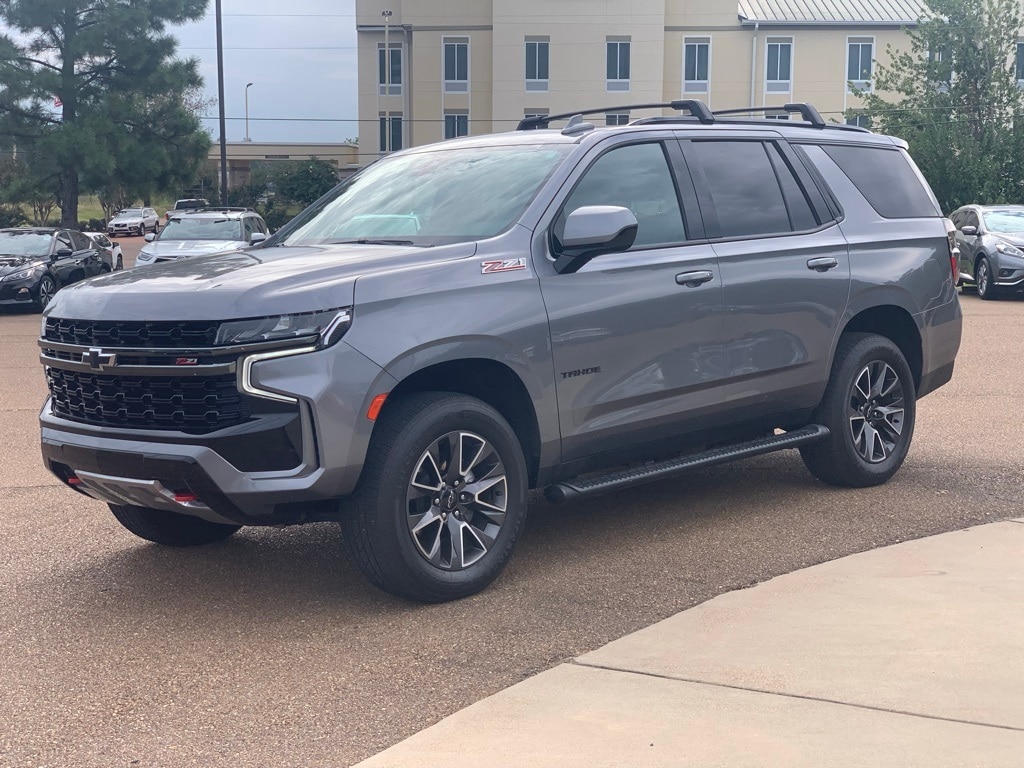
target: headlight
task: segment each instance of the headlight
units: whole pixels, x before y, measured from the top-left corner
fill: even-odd
[[[137,257],[136,262],[144,262],[152,260],[154,258],[153,254],[144,251],[140,251]]]
[[[31,278],[35,272],[36,267],[30,267],[7,275],[0,279],[3,281],[13,281]]]
[[[352,315],[350,307],[315,312],[291,314],[224,322],[219,326],[215,344],[223,345],[246,344],[315,336],[319,337],[317,344],[318,349],[329,346],[339,340],[351,324]]]
[[[1017,247],[1011,244],[1003,242],[998,242],[995,249],[1000,253],[1011,256],[1020,257],[1024,258],[1024,251]]]

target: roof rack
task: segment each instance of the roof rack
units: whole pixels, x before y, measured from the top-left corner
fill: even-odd
[[[569,119],[578,116],[628,111],[642,109],[670,108],[680,111],[685,111],[702,123],[709,124],[714,122],[714,115],[702,101],[685,99],[668,102],[623,105],[576,111],[553,115],[540,115],[523,119],[517,126],[518,131],[546,128],[551,121]]]
[[[550,122],[593,114],[621,112],[639,109],[668,108],[689,112],[689,117],[669,116],[646,117],[632,121],[630,125],[639,125],[659,123],[671,123],[694,118],[702,124],[714,124],[721,116],[728,119],[723,122],[760,124],[764,121],[758,118],[747,121],[730,117],[736,115],[747,115],[753,113],[795,113],[800,115],[806,126],[816,129],[829,129],[871,133],[868,129],[857,126],[834,123],[827,123],[815,107],[808,103],[798,102],[777,106],[759,106],[711,111],[703,101],[686,99],[668,102],[615,106],[598,108],[553,115],[541,115],[524,119],[518,125],[517,130],[527,130],[545,128]]]
[[[173,215],[186,214],[207,213],[211,212],[218,213],[243,212],[254,212],[254,208],[239,206],[210,206],[201,208],[182,209]]]

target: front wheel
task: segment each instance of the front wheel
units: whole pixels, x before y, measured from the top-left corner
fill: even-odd
[[[242,526],[215,523],[199,518],[173,512],[130,505],[120,505],[108,504],[109,508],[117,520],[128,530],[140,538],[166,546],[181,547],[204,545],[220,541],[227,538],[239,530]]]
[[[823,398],[815,413],[815,421],[829,428],[831,434],[825,440],[802,447],[800,451],[805,464],[814,476],[827,484],[849,487],[868,487],[886,482],[898,471],[908,452],[914,430],[916,413],[916,389],[910,369],[900,349],[889,339],[875,334],[849,333],[840,339],[828,384]]]
[[[52,299],[57,290],[57,286],[53,278],[48,275],[44,275],[40,280],[34,305],[37,311],[42,312]]]
[[[976,268],[976,284],[979,297],[984,300],[994,300],[997,296],[997,290],[995,285],[993,273],[989,259],[983,256],[979,261]]]
[[[485,402],[455,393],[417,393],[390,405],[375,427],[363,473],[351,503],[342,509],[342,533],[346,551],[365,576],[379,588],[408,599],[424,602],[442,602],[462,598],[482,590],[496,578],[507,563],[523,525],[527,506],[527,473],[522,448],[514,431],[503,417]]]
[[[123,271],[123,256],[119,254],[116,260],[115,271]]]

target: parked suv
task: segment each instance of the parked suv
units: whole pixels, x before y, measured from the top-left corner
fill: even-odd
[[[825,122],[807,105],[790,106],[805,118],[787,123],[713,115],[701,102],[672,102],[692,115],[643,119],[626,126],[596,128],[576,116],[563,130],[543,129],[553,116],[525,121],[517,132],[447,141],[390,155],[347,180],[258,247],[103,277],[60,293],[47,312],[41,346],[51,394],[41,413],[43,455],[49,469],[72,489],[107,502],[119,522],[139,537],[174,547],[227,538],[242,526],[340,520],[345,549],[369,580],[385,590],[421,601],[443,601],[476,593],[501,572],[524,525],[529,487],[545,487],[552,501],[576,499],[720,462],[797,446],[812,475],[835,486],[864,487],[888,481],[904,461],[915,428],[915,401],[950,380],[962,332],[951,227],[900,140]]]
[[[160,235],[146,235],[147,244],[142,247],[136,260],[136,267],[144,265],[235,249],[261,242],[267,238],[269,230],[261,216],[250,208],[225,208],[191,209],[175,214],[167,223]]]
[[[172,209],[165,212],[165,221],[169,221],[172,216],[188,210],[194,210],[209,207],[209,203],[206,199],[194,198],[188,199],[180,199],[176,201]]]
[[[999,205],[995,206],[968,205],[956,210],[950,217],[956,229],[956,239],[961,253],[960,266],[960,278],[962,282],[975,284],[981,299],[995,299],[1001,293],[1024,292],[1024,206]]]
[[[154,208],[145,207],[125,209],[117,213],[107,224],[107,234],[112,237],[120,235],[142,235],[148,232],[157,233],[159,229],[159,218]]]

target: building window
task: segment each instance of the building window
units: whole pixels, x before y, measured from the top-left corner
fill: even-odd
[[[468,112],[462,111],[446,110],[444,116],[444,139],[450,139],[469,135],[468,116]]]
[[[385,60],[385,52],[383,42],[378,47],[378,53],[379,95],[402,95],[402,43],[390,43],[388,60],[390,65],[390,73]]]
[[[1024,42],[1018,42],[1016,46],[1016,78],[1019,87],[1024,88]]]
[[[401,112],[379,113],[379,134],[380,152],[385,153],[401,150],[403,146],[403,116]]]
[[[607,91],[628,91],[630,87],[630,37],[608,37],[606,44],[606,67]]]
[[[871,125],[870,117],[866,114],[861,113],[847,117],[845,124],[862,128],[870,129]]]
[[[766,74],[765,93],[790,93],[792,85],[792,50],[793,44],[791,38],[776,38],[768,37],[766,43]]]
[[[606,126],[617,126],[628,125],[630,118],[628,111],[627,113],[609,113],[605,114]]]
[[[444,69],[443,75],[445,92],[467,93],[469,89],[469,38],[445,38],[443,45],[444,49],[443,63]]]
[[[866,38],[852,37],[847,39],[847,81],[859,90],[870,90],[873,71],[873,48],[874,42],[873,38]]]
[[[710,38],[684,38],[683,93],[708,93],[709,89],[710,46]]]
[[[525,52],[526,64],[525,69],[526,91],[549,91],[549,37],[527,37],[525,41]]]

